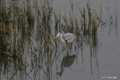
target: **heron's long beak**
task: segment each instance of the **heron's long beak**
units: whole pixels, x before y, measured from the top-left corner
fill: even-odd
[[[55,36],[54,39],[58,37],[60,36]]]

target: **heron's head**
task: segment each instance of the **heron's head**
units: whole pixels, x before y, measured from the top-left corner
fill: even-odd
[[[62,33],[60,31],[54,38],[54,39],[62,35]]]

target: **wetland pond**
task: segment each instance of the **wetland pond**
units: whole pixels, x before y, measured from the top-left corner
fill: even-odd
[[[120,32],[119,34],[120,28],[120,0],[0,0],[0,80],[120,80]],[[69,45],[68,52],[66,47],[61,44],[60,38],[54,39],[58,32],[66,33],[68,32],[73,33],[76,37],[74,41]]]

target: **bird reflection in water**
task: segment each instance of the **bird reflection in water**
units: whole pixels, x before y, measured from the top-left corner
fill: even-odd
[[[73,63],[75,59],[76,55],[71,55],[73,56],[70,55],[65,56],[62,60],[61,65],[61,71],[56,73],[57,75],[61,76],[64,70],[63,67],[70,67]]]

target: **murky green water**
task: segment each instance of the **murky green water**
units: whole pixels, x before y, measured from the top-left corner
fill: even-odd
[[[108,0],[104,1],[104,0],[99,1],[91,0],[90,4],[87,0],[78,1],[76,0],[75,1],[63,0],[55,0],[51,1],[47,0],[41,1],[43,0],[33,0],[29,1],[29,0],[25,1],[25,0],[21,1],[17,0],[13,1],[4,1],[0,0],[1,5],[0,18],[0,75],[0,79],[3,80],[75,80],[108,80],[110,79],[115,80],[119,80],[120,73],[119,69],[120,63],[120,34],[119,35],[120,27],[119,29],[120,23],[119,24],[120,17],[119,15],[120,11],[119,0]],[[54,39],[52,38],[60,31],[65,33],[69,32],[74,33],[76,37],[74,41],[71,44],[70,43],[68,53],[66,48],[61,44],[60,38]]]

